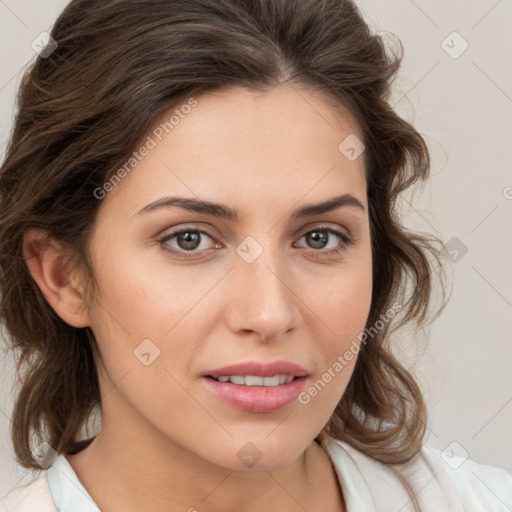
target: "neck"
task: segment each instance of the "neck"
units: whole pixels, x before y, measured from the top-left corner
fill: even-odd
[[[214,465],[167,441],[166,448],[162,449],[163,444],[144,443],[118,433],[113,438],[105,429],[100,433],[88,447],[77,454],[66,457],[94,501],[101,510],[129,512],[139,510],[166,511],[200,511],[206,509],[210,512],[253,512],[272,509],[289,512],[300,510],[315,510],[314,498],[322,495],[321,485],[325,485],[325,453],[314,441],[298,459],[288,466],[271,471],[235,471]]]
[[[143,433],[139,430],[117,427],[123,423],[103,421],[102,431],[87,448],[77,454],[66,457],[92,498],[101,510],[130,512],[139,510],[200,512],[206,509],[210,512],[253,512],[271,509],[289,512],[318,509],[318,503],[325,505],[327,496],[331,496],[335,503],[342,503],[341,495],[332,496],[332,488],[327,484],[333,480],[325,476],[330,474],[337,478],[327,455],[317,443],[313,442],[306,448],[302,455],[289,465],[270,471],[245,470],[237,471],[215,465],[171,441],[160,433],[154,431]]]

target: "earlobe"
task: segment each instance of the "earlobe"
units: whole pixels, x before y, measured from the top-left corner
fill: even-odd
[[[43,229],[31,228],[24,233],[23,252],[28,267],[31,274],[47,301],[63,321],[77,328],[90,326],[90,318],[87,309],[83,289],[65,267],[66,255],[61,245],[53,239]]]

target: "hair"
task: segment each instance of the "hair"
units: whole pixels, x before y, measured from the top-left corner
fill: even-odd
[[[31,452],[31,434],[49,443],[58,454],[68,451],[78,440],[84,423],[101,400],[95,356],[101,356],[91,328],[76,328],[64,322],[49,305],[28,270],[23,253],[23,235],[28,228],[37,226],[69,250],[69,263],[83,267],[93,288],[95,283],[88,245],[100,203],[95,194],[131,155],[156,120],[188,98],[232,86],[264,92],[284,83],[317,91],[334,106],[348,109],[362,129],[373,264],[372,302],[366,326],[369,330],[398,302],[402,310],[362,344],[354,370],[346,390],[324,431],[390,467],[409,461],[421,450],[427,421],[426,406],[416,380],[392,352],[391,333],[407,324],[426,327],[434,290],[433,265],[441,263],[441,241],[431,235],[407,230],[401,223],[396,205],[403,191],[428,179],[430,166],[427,144],[417,130],[395,112],[390,104],[391,86],[404,55],[401,42],[393,51],[380,34],[373,32],[352,0],[72,0],[57,19],[50,34],[59,46],[50,54],[37,57],[24,74],[18,91],[14,124],[0,172],[0,315],[9,349],[15,351],[19,388],[14,406],[11,433],[18,464],[30,469],[40,469]]]

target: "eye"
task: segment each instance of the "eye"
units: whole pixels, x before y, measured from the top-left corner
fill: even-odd
[[[180,255],[180,256],[189,257],[208,248],[207,238],[213,241],[213,238],[205,231],[194,228],[183,228],[168,234],[158,240],[163,250]],[[175,245],[171,243],[169,243],[174,240]]]
[[[164,251],[184,258],[199,256],[202,252],[214,247],[220,248],[222,245],[214,242],[213,237],[206,231],[191,227],[185,227],[167,234],[157,241]],[[354,239],[349,235],[332,227],[320,226],[305,233],[299,240],[305,239],[315,257],[327,257],[336,255],[341,252],[347,250],[349,246],[354,244]]]
[[[349,246],[354,244],[354,239],[346,233],[330,227],[321,226],[305,233],[301,239],[305,239],[309,246],[316,250],[312,252],[321,252],[318,256],[331,255],[337,254],[348,249]]]

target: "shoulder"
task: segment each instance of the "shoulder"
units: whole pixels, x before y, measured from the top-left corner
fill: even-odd
[[[347,459],[351,460],[352,467],[356,468],[376,511],[397,507],[403,512],[414,509],[404,482],[418,499],[422,511],[426,512],[444,510],[468,512],[512,510],[512,473],[501,468],[479,463],[469,459],[462,459],[455,457],[447,458],[438,450],[427,445],[423,446],[419,453],[409,462],[394,466],[387,466],[360,452],[346,443],[326,435],[322,444],[330,454],[337,471],[342,471]]]
[[[467,512],[485,509],[488,512],[508,510],[512,510],[512,473],[502,468],[482,463],[441,452],[431,446],[423,446],[421,457],[436,462],[458,494]]]
[[[28,472],[28,469],[17,482],[2,498],[0,502],[0,512],[33,512],[37,510],[39,512],[57,512],[51,494],[47,478],[47,471],[43,470],[38,472]]]

